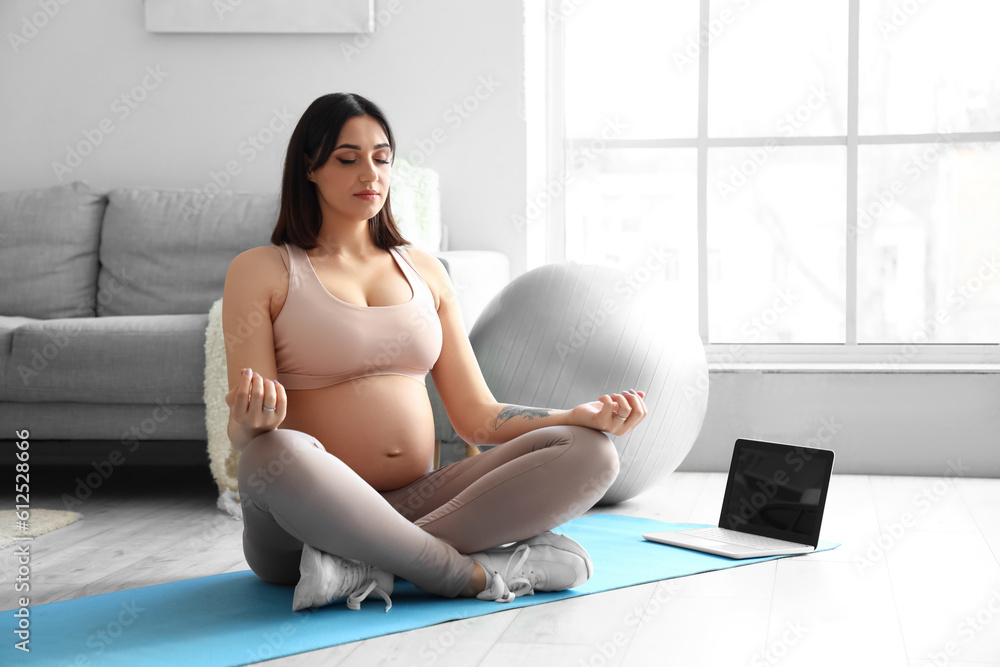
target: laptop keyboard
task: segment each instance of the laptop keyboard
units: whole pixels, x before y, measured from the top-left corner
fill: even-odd
[[[764,550],[765,549],[782,548],[794,544],[784,540],[759,536],[715,527],[711,528],[700,529],[693,534],[702,537],[733,543],[752,548]]]

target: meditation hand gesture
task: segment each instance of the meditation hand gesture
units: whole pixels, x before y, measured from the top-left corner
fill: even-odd
[[[616,435],[624,435],[632,431],[645,417],[648,411],[644,402],[645,392],[631,389],[622,393],[601,396],[598,400],[580,405],[570,410],[570,423],[585,426]]]
[[[251,373],[251,369],[244,369],[239,381],[226,396],[226,401],[231,410],[229,417],[247,429],[266,430],[276,429],[286,417],[287,399],[284,387],[275,380],[265,379],[258,373]]]

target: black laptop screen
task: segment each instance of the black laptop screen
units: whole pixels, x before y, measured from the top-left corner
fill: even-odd
[[[720,527],[816,546],[833,462],[833,453],[827,450],[744,440],[737,441],[720,521]]]

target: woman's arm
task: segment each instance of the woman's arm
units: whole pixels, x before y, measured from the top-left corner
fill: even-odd
[[[470,445],[501,444],[535,429],[556,425],[582,425],[616,435],[628,434],[648,413],[643,401],[645,393],[631,390],[618,394],[605,395],[596,401],[580,405],[570,410],[542,408],[498,403],[486,383],[464,326],[456,293],[443,264],[434,255],[412,248],[409,254],[437,298],[437,310],[442,329],[442,350],[430,373],[448,416],[458,435]]]
[[[503,443],[533,430],[549,426],[568,424],[568,410],[541,408],[499,403],[483,406],[478,426],[468,436],[467,443],[473,445],[487,445]]]
[[[621,436],[634,429],[648,412],[644,402],[645,392],[629,390],[620,394],[605,395],[596,401],[582,404],[570,410],[541,408],[499,403],[485,404],[479,412],[478,424],[464,439],[468,444],[477,445],[501,444],[530,431],[554,425],[581,425]]]

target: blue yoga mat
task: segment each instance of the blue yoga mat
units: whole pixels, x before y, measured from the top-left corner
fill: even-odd
[[[17,609],[3,612],[5,645],[0,650],[0,663],[44,665],[118,665],[169,666],[197,664],[202,667],[242,665],[459,619],[703,572],[740,566],[789,556],[736,560],[645,541],[641,533],[697,527],[704,525],[670,523],[613,514],[598,514],[574,519],[554,530],[576,539],[590,553],[595,569],[590,580],[575,589],[520,597],[507,604],[470,599],[449,599],[425,593],[404,580],[396,580],[390,611],[386,614],[384,601],[375,595],[363,602],[360,611],[348,610],[344,601],[301,612],[291,611],[293,588],[266,584],[250,570],[208,576],[29,607],[30,654],[16,649]],[[817,551],[835,548],[840,544],[822,540]]]

